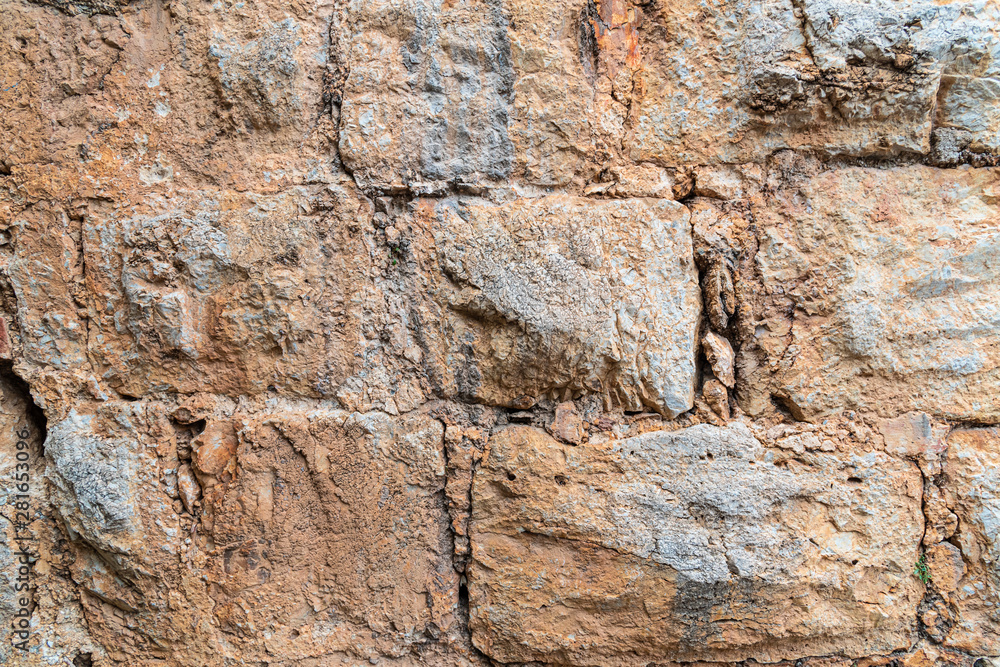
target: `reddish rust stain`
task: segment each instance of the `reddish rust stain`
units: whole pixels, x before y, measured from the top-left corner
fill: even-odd
[[[11,347],[5,319],[0,316],[0,359],[9,360],[12,358]]]
[[[641,53],[639,49],[638,27],[641,11],[627,0],[599,0],[596,2],[597,18],[593,22],[594,34],[598,46],[600,62],[611,82],[616,82],[622,67],[627,68],[632,78],[641,67]]]

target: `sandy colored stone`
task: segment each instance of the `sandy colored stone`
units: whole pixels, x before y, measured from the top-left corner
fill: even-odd
[[[548,429],[551,435],[560,440],[567,443],[577,445],[581,443],[585,435],[583,423],[572,402],[563,402],[556,406],[553,420]]]
[[[192,441],[191,445],[194,451],[194,461],[199,471],[206,475],[218,477],[227,472],[231,474],[238,446],[237,436],[231,425],[225,422],[213,421]]]
[[[778,378],[773,390],[799,418],[811,420],[840,410],[862,408],[890,416],[917,409],[939,417],[993,422],[1000,419],[1000,361],[996,326],[1000,279],[992,259],[997,247],[995,172],[988,170],[963,169],[946,172],[919,166],[882,170],[853,168],[817,173],[789,183],[771,203],[760,205],[755,214],[762,229],[757,261],[763,276],[764,287],[775,306],[789,308],[790,328],[784,337],[758,330],[758,344],[768,346],[764,333],[775,343],[768,355]]]
[[[776,1],[709,6],[690,1],[643,7],[638,39],[642,46],[641,87],[644,93],[632,106],[627,144],[631,158],[641,160],[667,157],[692,164],[759,161],[775,150],[790,148],[851,155],[890,155],[904,152],[931,153],[934,122],[942,123],[954,147],[945,153],[956,162],[975,138],[983,143],[982,154],[997,154],[982,118],[992,118],[994,70],[997,66],[996,6],[967,3],[937,4],[923,1],[859,3],[846,0]]]
[[[399,3],[378,0],[364,3],[351,3],[330,30],[338,58],[346,73],[341,89],[340,156],[361,186],[391,189],[432,181],[499,179],[511,175],[513,152],[508,127],[514,77],[511,62],[511,46],[501,1],[491,0],[443,5],[422,0]]]
[[[131,656],[182,665],[224,663],[209,651],[223,651],[225,659],[269,656],[278,646],[287,659],[306,660],[346,651],[361,656],[403,655],[432,641],[456,641],[458,575],[452,567],[448,511],[441,500],[446,482],[441,422],[422,414],[391,418],[382,413],[360,414],[316,407],[255,405],[241,413],[226,399],[216,398],[214,408],[242,425],[231,480],[215,482],[196,505],[198,484],[188,463],[180,463],[176,488],[165,483],[167,471],[176,466],[178,450],[159,456],[143,434],[129,442],[108,417],[126,418],[140,434],[156,431],[149,416],[168,413],[171,407],[147,401],[103,408],[87,416],[73,415],[49,431],[55,466],[45,474],[58,486],[53,507],[74,530],[72,579],[83,592],[83,607],[90,633],[119,662]],[[94,451],[116,452],[128,447],[138,449],[142,470],[102,463]],[[175,513],[170,497],[180,497],[188,514]],[[184,432],[164,417],[164,428]],[[172,601],[168,609],[155,602],[163,597]],[[111,639],[127,630],[125,641]]]
[[[926,475],[933,476],[940,473],[943,455],[947,448],[946,437],[950,427],[946,424],[935,421],[925,413],[911,412],[881,422],[880,431],[884,439],[886,451],[893,455],[906,457],[917,461]]]
[[[727,387],[717,380],[712,379],[706,381],[702,389],[702,395],[706,403],[713,412],[724,421],[728,421],[731,415],[731,412]]]
[[[734,375],[734,354],[730,342],[725,338],[711,331],[706,331],[702,338],[702,350],[715,375],[726,387],[733,388],[735,384]]]
[[[214,503],[214,542],[231,546],[204,564],[219,616],[231,629],[243,631],[233,655],[262,658],[279,647],[285,659],[308,660],[336,651],[353,650],[367,656],[401,655],[409,648],[453,631],[457,612],[457,573],[452,569],[448,512],[441,501],[446,481],[442,423],[421,414],[392,418],[380,413],[362,414],[320,409],[304,410],[282,409],[245,416],[239,452],[240,469],[234,482]],[[266,636],[253,631],[262,627],[272,628]]]
[[[666,170],[651,164],[643,164],[632,167],[614,167],[609,170],[609,175],[616,181],[609,193],[621,197],[636,197],[673,198],[674,180]]]
[[[624,105],[611,97],[611,80],[598,74],[602,66],[595,30],[596,4],[577,0],[556,0],[552,2],[536,2],[532,0],[510,0],[504,3],[510,13],[511,60],[514,73],[510,133],[517,171],[527,182],[545,186],[565,185],[584,180],[595,174],[620,151],[627,111]]]
[[[1000,599],[998,595],[997,562],[1000,555],[998,532],[1000,469],[1000,435],[995,428],[969,428],[954,430],[949,436],[944,480],[945,488],[953,498],[951,510],[958,516],[958,532],[940,548],[947,557],[945,570],[950,576],[941,583],[946,591],[960,572],[965,574],[958,581],[950,598],[957,609],[957,617],[943,643],[947,646],[975,654],[1000,657]],[[961,553],[958,557],[954,552],[956,544]]]
[[[135,396],[159,388],[259,393],[274,385],[308,395],[330,394],[352,371],[350,359],[358,344],[357,317],[366,309],[354,287],[365,278],[358,253],[364,245],[359,235],[347,228],[365,209],[349,192],[305,190],[276,197],[247,196],[235,193],[186,193],[169,202],[160,202],[142,214],[97,209],[85,221],[84,256],[93,297],[89,305],[93,354],[110,369],[109,382],[122,384],[121,390]],[[149,370],[143,375],[132,372],[137,364]],[[304,215],[302,207],[320,209]],[[329,214],[318,207],[336,207]],[[327,255],[338,254],[332,265]]]
[[[177,472],[177,491],[183,504],[185,510],[193,514],[195,510],[195,503],[199,500],[201,493],[201,489],[193,472],[188,464],[181,464]]]
[[[936,588],[941,591],[948,592],[956,590],[966,571],[961,552],[958,548],[949,543],[942,542],[929,547],[926,552],[927,564],[929,574]]]
[[[19,667],[476,666],[498,664],[719,666],[749,659],[779,667],[982,667],[998,660],[995,487],[998,356],[996,166],[1000,157],[1000,11],[994,0],[773,0],[721,3],[610,0],[333,0],[244,3],[132,0],[0,0],[0,515],[0,626],[11,629],[25,593],[31,604],[28,651],[0,641],[0,664]],[[15,591],[22,563],[17,537],[30,538],[32,588]],[[926,587],[912,574],[922,548],[933,578]],[[32,470],[27,502],[17,479],[25,452]]]
[[[764,173],[760,166],[752,164],[750,165],[712,165],[701,167],[696,170],[696,182],[694,190],[694,194],[698,196],[724,200],[742,199],[748,197],[761,187],[764,179]]]
[[[566,446],[531,427],[510,427],[494,435],[473,486],[472,561],[469,572],[473,640],[480,649],[502,662],[559,661],[571,664],[643,664],[666,652],[680,660],[755,660],[769,662],[797,655],[839,651],[858,656],[908,647],[915,637],[914,617],[923,587],[911,574],[923,532],[920,508],[921,479],[917,467],[879,453],[857,456],[819,454],[795,461],[763,448],[741,423],[727,427],[701,426],[581,447]]]
[[[955,534],[959,523],[958,518],[951,509],[954,504],[953,490],[947,488],[943,491],[935,484],[926,484],[924,498],[924,513],[926,521],[924,544],[930,546],[949,539]]]
[[[671,418],[693,406],[694,373],[700,300],[686,208],[668,200],[593,201],[561,195],[500,205],[474,199],[419,200],[408,215],[421,282],[415,288],[433,298],[418,311],[427,369],[442,393],[510,407],[529,407],[546,394],[595,394],[628,410],[653,409]]]

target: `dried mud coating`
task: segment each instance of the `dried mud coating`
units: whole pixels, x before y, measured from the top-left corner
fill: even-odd
[[[1000,667],[1000,124],[1000,5],[994,0],[731,0],[327,0],[283,3],[176,0],[0,0],[0,558],[0,664],[21,666],[255,667],[564,665],[595,666],[772,664],[784,667]]]

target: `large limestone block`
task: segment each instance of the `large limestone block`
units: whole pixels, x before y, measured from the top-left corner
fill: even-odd
[[[849,155],[934,154],[938,161],[988,163],[997,159],[995,95],[1000,67],[999,9],[993,3],[910,1],[865,3],[831,0],[704,3],[693,0],[657,4],[624,0],[537,2],[530,0],[495,0],[453,4],[411,0],[353,4],[332,31],[343,70],[340,146],[343,161],[363,186],[397,190],[429,181],[478,181],[517,176],[539,185],[565,185],[581,178],[590,179],[609,163],[622,159],[675,163],[747,162],[765,159],[773,151],[788,148]]]
[[[26,213],[9,274],[18,296],[26,358],[35,368],[55,369],[66,373],[90,365],[109,389],[134,398],[161,391],[259,394],[271,387],[302,395],[329,396],[351,372],[353,354],[363,337],[359,330],[362,313],[372,310],[364,292],[354,291],[367,277],[359,222],[368,214],[351,190],[331,186],[330,190],[296,189],[274,196],[226,191],[180,192],[170,199],[151,197],[140,206],[94,204],[82,211],[56,209]]]
[[[340,156],[361,186],[394,189],[425,181],[474,181],[503,178],[511,174],[512,146],[507,132],[513,80],[507,22],[500,0],[451,3],[416,0],[400,2],[380,1],[349,4],[331,35],[344,71],[340,127]]]
[[[780,343],[769,342],[771,359],[778,373],[776,391],[796,414],[810,420],[841,409],[864,408],[890,415],[916,410],[950,418],[990,422],[1000,421],[1000,266],[996,261],[1000,248],[996,171],[965,169],[945,171],[915,166],[885,170],[852,168],[819,173],[792,184],[754,212],[763,233],[757,260],[768,297],[791,313]]]
[[[247,400],[201,394],[181,400],[110,401],[71,412],[51,425],[45,445],[51,491],[47,506],[66,527],[59,550],[73,555],[67,561],[90,634],[117,660],[146,659],[177,665],[220,665],[241,660],[265,661],[276,653],[291,661],[319,659],[342,651],[366,658],[404,656],[438,640],[446,643],[458,637],[458,575],[452,567],[452,540],[445,494],[444,424],[424,414],[349,413],[315,401]],[[8,615],[8,601],[0,596],[0,614]],[[7,456],[0,451],[0,466],[7,466]],[[34,488],[44,490],[40,473]]]
[[[329,13],[305,6],[258,3],[236,13],[221,5],[175,5],[171,8],[122,0],[55,0],[50,3],[6,1],[0,14],[0,106],[0,133],[5,139],[0,156],[0,175],[9,175],[28,199],[89,199],[98,195],[111,200],[171,184],[194,189],[212,184],[244,190],[273,191],[295,184],[335,180],[340,165],[330,158],[336,151],[336,126],[329,114],[318,116],[329,55]]]
[[[410,242],[424,284],[416,289],[432,297],[419,305],[413,319],[421,323],[425,362],[435,384],[445,396],[460,396],[495,405],[527,408],[545,393],[601,394],[627,410],[653,409],[671,418],[692,407],[701,298],[692,252],[689,214],[683,206],[668,200],[597,201],[560,195],[499,205],[477,199],[418,200],[408,216]]]
[[[615,23],[611,15],[617,9],[622,12],[625,2],[593,2],[586,0],[562,0],[543,2],[535,0],[509,0],[511,59],[515,76],[513,88],[514,96],[510,118],[510,133],[515,152],[515,175],[538,185],[567,185],[577,178],[590,179],[621,151],[628,114],[628,96],[624,93],[615,99],[612,89],[614,75],[620,70],[625,82],[631,83],[631,72],[618,57],[615,38],[628,29],[609,30],[604,22]]]
[[[69,528],[90,543],[108,552],[131,553],[143,539],[143,524],[139,507],[141,479],[150,484],[148,468],[141,465],[147,456],[137,439],[122,429],[115,433],[102,432],[94,415],[78,413],[72,409],[67,417],[51,425],[45,441],[45,451],[52,464],[46,476],[53,485],[53,495]],[[144,474],[140,476],[140,465]]]
[[[237,475],[221,492],[210,496],[213,541],[226,548],[214,555],[205,567],[217,613],[234,644],[232,656],[263,661],[276,650],[287,660],[316,659],[335,651],[352,651],[364,657],[399,656],[412,647],[452,635],[457,618],[458,575],[452,567],[450,522],[444,499],[445,478],[444,425],[416,412],[394,418],[378,412],[362,414],[330,409],[281,405],[237,415],[241,425]]]
[[[643,665],[669,654],[673,660],[771,661],[833,652],[854,657],[906,648],[915,640],[914,616],[924,588],[911,573],[923,532],[920,473],[914,465],[881,453],[793,455],[765,450],[742,423],[723,428],[706,425],[577,447],[561,444],[538,429],[512,426],[494,435],[473,486],[472,561],[469,576],[472,637],[479,648],[499,662],[543,661],[585,665]]]
[[[251,42],[243,43],[233,42],[216,33],[207,54],[214,67],[214,76],[224,103],[230,107],[238,107],[241,121],[256,128],[275,128],[294,119],[303,104],[298,94],[297,78],[299,67],[295,51],[302,41],[299,35],[300,28],[292,18],[264,26]]]
[[[82,280],[83,268],[77,238],[79,229],[60,206],[39,205],[14,218],[12,227],[16,230],[14,253],[4,257],[7,278],[16,297],[16,318],[22,338],[23,360],[29,364],[59,371],[68,371],[86,364],[87,328],[85,319],[73,297],[74,289]]]
[[[175,644],[193,660],[204,660],[209,647],[194,640],[202,633],[196,629],[206,602],[203,586],[189,587],[197,575],[181,563],[192,554],[184,543],[184,521],[179,515],[180,504],[172,508],[170,489],[163,484],[164,476],[176,475],[176,462],[165,471],[158,452],[165,449],[168,434],[155,428],[156,406],[144,401],[107,401],[99,402],[77,401],[71,406],[54,406],[46,411],[49,419],[45,447],[45,510],[63,529],[47,539],[56,539],[58,546],[39,545],[41,570],[62,568],[73,583],[89,635],[115,660],[166,658]],[[171,605],[160,602],[170,598]]]
[[[343,72],[340,142],[340,156],[362,186],[394,190],[432,181],[478,182],[517,176],[539,185],[565,185],[581,173],[591,174],[619,150],[628,110],[624,104],[611,99],[600,65],[589,2],[582,0],[562,0],[555,2],[480,0],[463,3],[439,3],[423,0],[355,3],[331,32]]]
[[[58,527],[59,519],[48,510],[48,490],[45,478],[47,463],[42,450],[45,425],[41,414],[32,403],[27,385],[0,366],[0,480],[0,515],[4,519],[0,525],[0,621],[8,637],[0,645],[0,664],[13,665],[58,664],[70,648],[100,656],[102,651],[89,635],[72,582],[63,568],[49,567],[53,548],[63,536]],[[30,617],[26,614],[25,607],[32,607]]]
[[[947,460],[943,479],[944,497],[958,518],[958,531],[949,543],[943,543],[945,547],[960,553],[957,563],[942,574],[958,581],[956,586],[946,585],[945,581],[933,583],[951,590],[950,600],[957,612],[944,639],[945,645],[977,655],[1000,655],[1000,526],[1000,430],[994,428],[954,430],[948,438]]]
[[[852,155],[931,151],[932,128],[938,123],[950,128],[953,155],[978,139],[995,152],[995,141],[988,130],[996,121],[990,90],[995,87],[998,9],[994,4],[973,2],[939,3],[923,1],[861,3],[841,0],[770,0],[764,3],[703,3],[690,1],[656,4],[637,23],[642,51],[641,90],[632,113],[628,143],[633,159],[675,158],[684,161],[757,161],[776,149],[793,148]]]

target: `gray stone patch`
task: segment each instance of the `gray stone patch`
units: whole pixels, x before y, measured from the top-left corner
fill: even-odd
[[[362,187],[395,188],[426,181],[474,181],[506,178],[512,171],[513,147],[508,134],[509,108],[513,100],[513,72],[507,22],[502,1],[490,0],[479,7],[454,6],[446,10],[432,7],[433,3],[417,0],[400,9],[383,2],[366,3],[349,17],[355,22],[340,39],[348,72],[344,85],[340,131],[340,155]]]
[[[47,469],[46,476],[57,488],[58,508],[71,528],[96,546],[111,550],[117,550],[122,538],[129,538],[141,529],[141,519],[135,503],[138,472],[139,443],[133,439],[121,436],[107,437],[96,434],[93,429],[94,416],[80,415],[73,409],[66,418],[50,426],[45,443],[45,452],[53,465]]]
[[[218,82],[222,99],[227,105],[239,107],[246,115],[245,120],[257,128],[274,128],[291,123],[290,115],[301,108],[301,101],[296,92],[295,82],[299,67],[294,51],[301,43],[298,26],[292,18],[271,24],[256,39],[244,44],[231,42],[223,35],[216,34],[209,50],[209,58],[215,65],[214,75]]]

